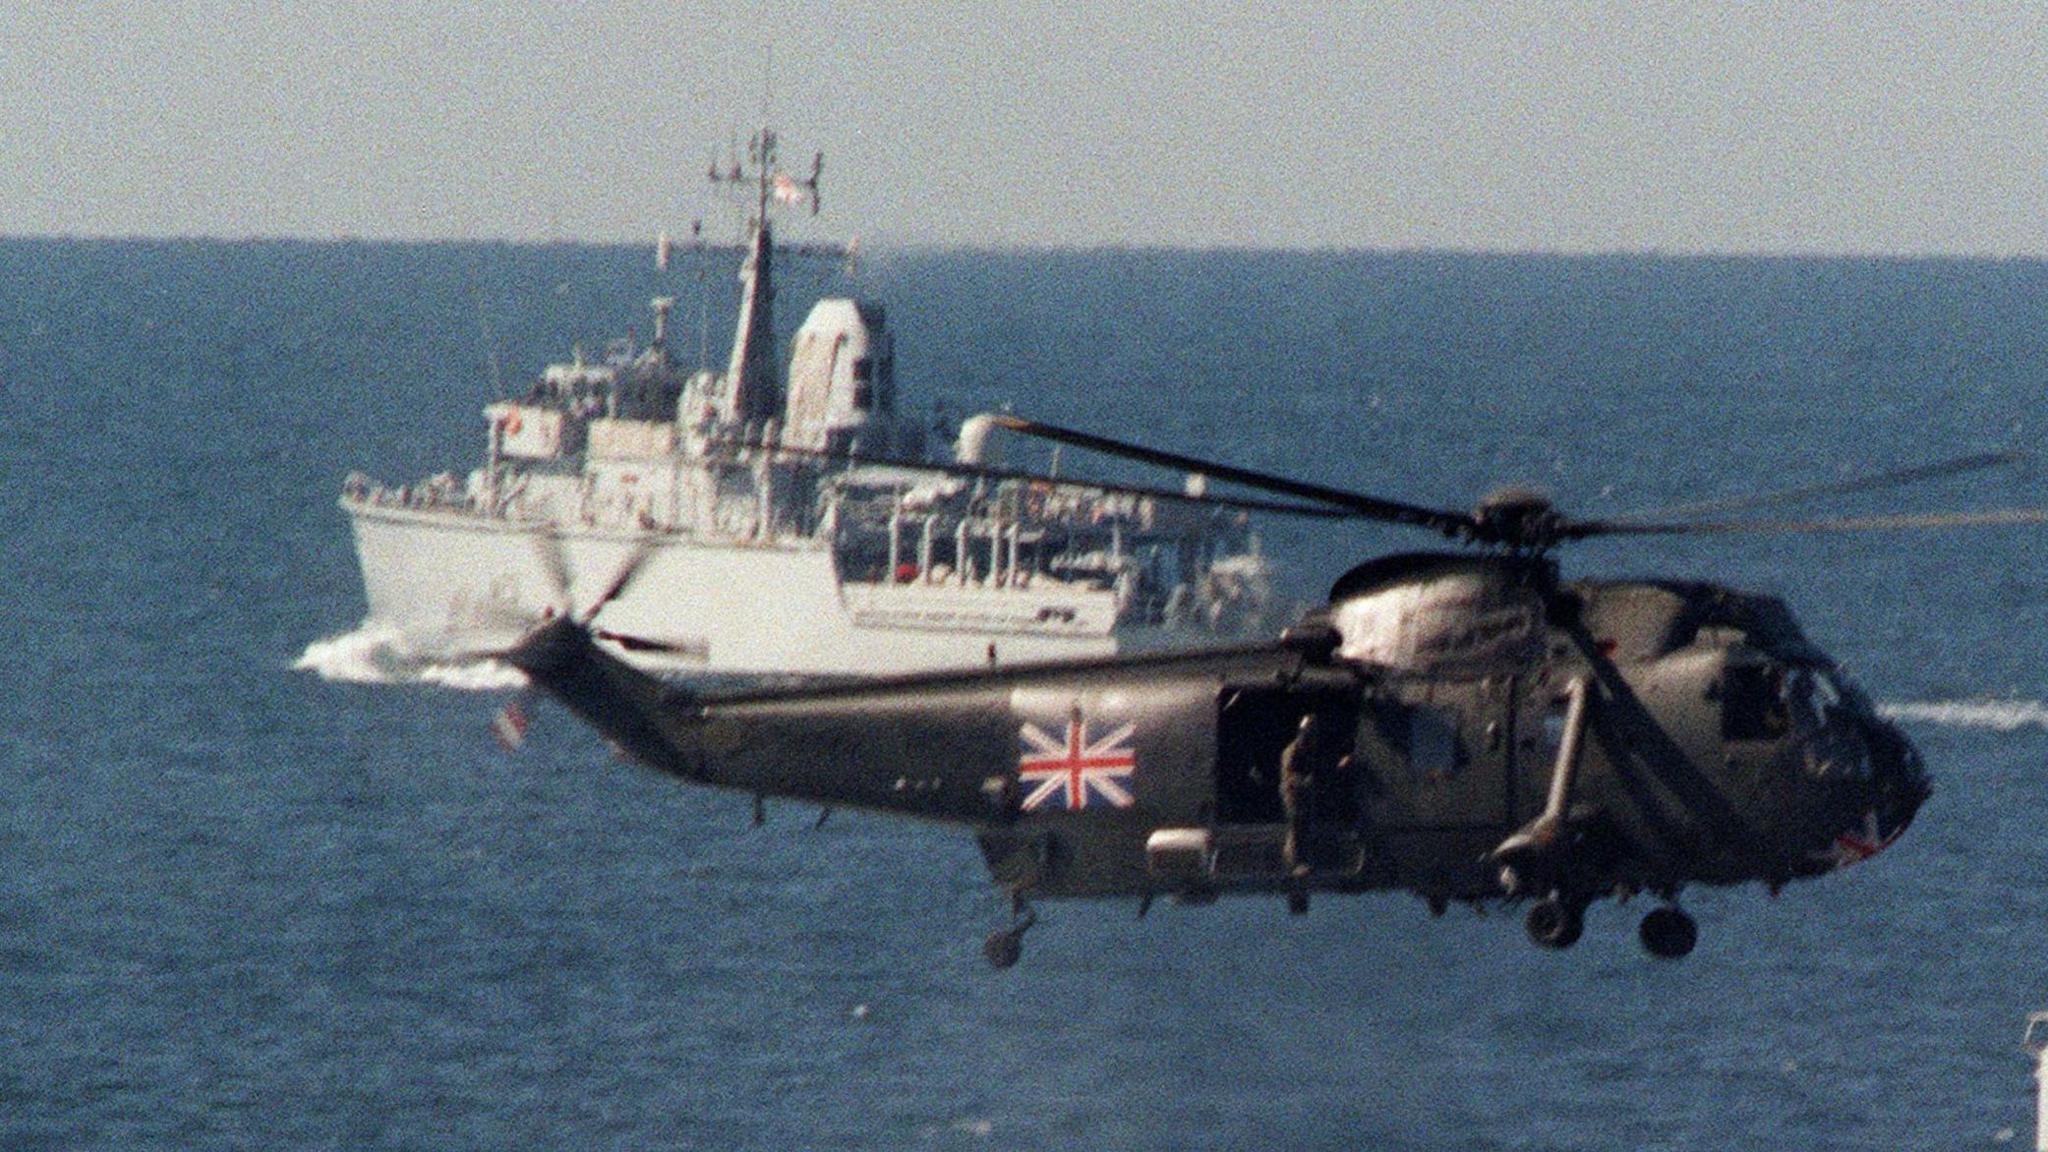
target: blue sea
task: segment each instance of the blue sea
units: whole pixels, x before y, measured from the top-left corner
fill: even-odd
[[[476,462],[483,403],[579,342],[594,350],[666,293],[720,353],[734,293],[730,267],[657,272],[648,250],[613,247],[0,240],[0,492],[7,590],[0,623],[0,1146],[9,1149],[1841,1149],[2025,1147],[2034,1122],[2023,1018],[2048,998],[2048,530],[1587,543],[1564,557],[1569,573],[1707,578],[1784,596],[1812,635],[1903,720],[1936,772],[1937,793],[1903,841],[1872,863],[1792,888],[1689,891],[1703,940],[1684,963],[1652,962],[1634,941],[1640,907],[1595,906],[1584,942],[1562,955],[1531,948],[1514,914],[1431,916],[1408,895],[1322,900],[1297,920],[1275,899],[1137,913],[1133,902],[1047,904],[1018,969],[990,971],[978,943],[1008,912],[964,833],[774,804],[755,828],[747,799],[690,790],[621,763],[564,712],[543,706],[527,747],[508,757],[487,736],[498,692],[352,681],[318,659],[365,611],[338,489],[351,470],[398,483]],[[882,252],[858,269],[859,290],[887,301],[905,403],[962,413],[996,407],[1412,502],[1461,507],[1508,482],[1541,486],[1574,513],[1608,515],[1755,492],[2000,447],[2041,452],[2048,363],[2048,264],[1354,252]],[[1305,601],[1360,558],[1431,542],[1390,529],[1267,522],[1264,539]],[[2040,470],[2024,467],[1816,509],[1844,513],[2048,503]],[[784,324],[839,271],[784,277]]]

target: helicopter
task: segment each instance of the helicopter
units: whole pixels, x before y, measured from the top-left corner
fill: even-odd
[[[1554,555],[1559,545],[1600,536],[1871,529],[2048,522],[2048,509],[1831,520],[1591,520],[1571,518],[1528,490],[1503,489],[1468,513],[1400,503],[1005,415],[1005,429],[1299,500],[1305,512],[1419,527],[1467,547],[1376,556],[1342,573],[1321,605],[1268,643],[914,675],[830,685],[716,693],[637,670],[603,645],[595,616],[628,585],[645,553],[631,555],[590,605],[554,610],[495,656],[591,725],[628,759],[702,786],[766,797],[877,811],[968,829],[1011,912],[982,945],[995,968],[1015,965],[1041,898],[1137,898],[1140,916],[1160,897],[1195,906],[1226,896],[1278,896],[1298,915],[1315,895],[1408,890],[1441,916],[1452,903],[1524,905],[1527,936],[1548,950],[1571,947],[1594,900],[1653,896],[1638,937],[1650,956],[1674,960],[1694,950],[1699,925],[1678,903],[1686,887],[1760,884],[1770,891],[1870,859],[1898,840],[1932,790],[1922,756],[1836,663],[1805,636],[1782,599],[1694,580],[1566,580]],[[2012,461],[1998,452],[1758,498],[1753,503],[1887,487]],[[550,563],[564,602],[569,578],[558,553]]]

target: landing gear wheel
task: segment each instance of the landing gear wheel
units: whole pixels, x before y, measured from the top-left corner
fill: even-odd
[[[1648,913],[1641,922],[1639,934],[1642,945],[1652,956],[1662,959],[1679,959],[1690,953],[1696,945],[1698,934],[1696,922],[1690,915],[1675,907],[1660,907]]]
[[[1579,906],[1552,896],[1539,901],[1530,907],[1525,920],[1525,928],[1532,941],[1542,947],[1554,950],[1562,950],[1575,944],[1583,932],[1583,909]]]
[[[984,954],[989,963],[998,970],[1007,969],[1015,965],[1021,956],[1021,934],[1014,930],[1000,929],[990,933],[984,943]]]
[[[1289,914],[1296,916],[1306,915],[1309,910],[1309,897],[1306,891],[1292,891],[1287,894],[1287,905]]]

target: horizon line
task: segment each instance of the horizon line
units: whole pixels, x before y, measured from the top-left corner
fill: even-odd
[[[1810,248],[1784,249],[1625,247],[1600,248],[1556,247],[1501,247],[1413,244],[1311,244],[1115,242],[980,242],[956,241],[877,242],[860,242],[861,255],[985,254],[989,255],[1074,254],[1175,254],[1444,256],[1474,258],[1508,258],[1713,260],[1998,263],[2048,262],[2048,252],[1972,252]],[[0,232],[0,242],[162,245],[179,244],[434,247],[592,248],[601,249],[655,248],[656,238],[641,240],[483,237],[372,236],[346,233],[323,236],[281,233],[166,233]]]

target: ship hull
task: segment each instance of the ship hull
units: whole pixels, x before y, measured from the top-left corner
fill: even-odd
[[[624,592],[602,609],[594,623],[625,658],[657,672],[717,675],[867,676],[1045,660],[1087,658],[1215,639],[1192,628],[1119,624],[1112,590],[1040,579],[1015,587],[929,583],[883,584],[842,583],[830,548],[821,539],[799,538],[757,543],[666,533],[559,527],[544,529],[456,508],[395,507],[346,499],[364,578],[370,620],[463,651],[513,634],[563,606],[551,551],[570,577],[567,603],[579,609],[598,599],[639,550],[653,545]]]

